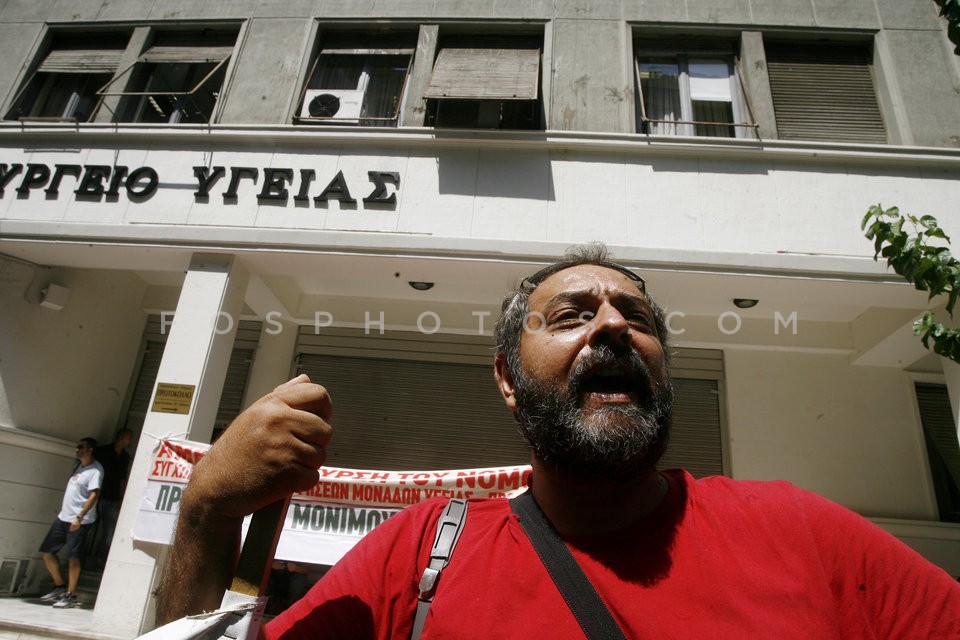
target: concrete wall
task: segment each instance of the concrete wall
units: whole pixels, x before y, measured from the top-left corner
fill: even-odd
[[[733,477],[740,479],[785,479],[869,516],[925,520],[938,518],[929,476],[921,430],[916,413],[911,381],[906,374],[895,369],[849,366],[846,356],[727,349],[725,355],[729,434]]]
[[[307,37],[310,32],[311,21],[297,18],[259,18],[250,21],[235,66],[235,71],[228,90],[224,95],[224,102],[220,120],[224,122],[245,123],[280,124],[290,121],[288,115],[294,101],[298,98],[302,83],[300,75],[303,59],[311,48]]]
[[[73,468],[75,441],[51,438],[0,426],[0,494],[3,498],[0,502],[0,557],[35,556],[42,538],[59,511],[65,486]]]
[[[225,20],[245,23],[234,65],[235,71],[223,96],[221,123],[289,123],[288,114],[303,84],[306,65],[302,64],[314,44],[308,40],[315,20],[368,22],[380,18],[420,23],[469,22],[485,26],[492,22],[525,21],[544,24],[546,42],[552,43],[544,61],[548,129],[631,132],[636,130],[633,111],[634,89],[630,26],[653,28],[663,25],[723,28],[726,35],[735,37],[742,30],[776,34],[844,30],[867,38],[878,32],[885,51],[878,52],[882,103],[892,143],[940,146],[960,146],[960,68],[945,34],[946,22],[938,17],[934,1],[860,0],[851,3],[832,0],[693,0],[683,3],[661,0],[639,2],[570,0],[565,2],[437,3],[426,0],[369,5],[330,0],[303,0],[299,2],[107,2],[103,0],[79,0],[72,2],[9,0],[0,9],[0,93],[9,103],[45,22],[72,24],[112,21]]]
[[[131,272],[63,269],[39,269],[0,259],[4,274],[0,289],[0,368],[0,425],[67,440],[89,435],[107,442],[115,430],[138,353],[145,318],[139,305],[146,285]],[[51,281],[70,289],[69,301],[61,312],[39,306],[40,289]]]
[[[896,204],[909,213],[936,215],[948,229],[957,214],[952,204],[960,200],[960,171],[953,157],[930,163],[921,157],[887,158],[883,165],[839,153],[835,158],[816,158],[805,150],[787,146],[779,158],[772,147],[762,156],[748,149],[704,149],[632,147],[603,153],[566,150],[560,141],[552,148],[504,144],[499,148],[450,148],[432,142],[416,148],[395,145],[337,146],[318,138],[312,146],[306,133],[296,145],[280,146],[267,137],[260,148],[250,138],[244,151],[234,151],[232,145],[208,143],[206,134],[198,134],[187,145],[172,138],[162,145],[156,135],[153,149],[82,149],[75,153],[44,149],[28,152],[8,146],[2,153],[6,163],[110,163],[114,157],[132,169],[147,165],[158,171],[160,188],[146,201],[132,201],[123,190],[115,201],[79,202],[71,192],[76,178],[65,177],[58,198],[46,198],[40,186],[23,198],[14,193],[23,176],[15,178],[0,201],[0,221],[61,222],[58,233],[96,233],[108,224],[135,238],[165,241],[174,225],[179,236],[210,240],[222,237],[221,229],[255,228],[285,236],[292,244],[310,242],[309,230],[371,231],[398,235],[384,241],[404,245],[408,234],[427,234],[436,238],[513,239],[572,243],[590,239],[654,250],[677,249],[738,255],[790,253],[865,257],[869,250],[858,224],[871,203]],[[357,205],[344,207],[336,200],[294,204],[303,167],[317,171],[308,193],[315,197],[341,170]],[[366,173],[372,170],[398,173],[397,205],[374,207],[358,202],[374,189]],[[265,168],[293,168],[295,178],[284,201],[258,202]],[[192,167],[206,165],[211,157],[228,172],[211,187],[209,199],[196,199]],[[260,181],[241,180],[235,202],[222,198],[230,182],[229,167],[257,167]],[[65,136],[58,144],[69,147],[83,142]],[[603,209],[603,216],[583,215]]]
[[[117,425],[139,348],[143,322],[140,301],[145,287],[141,280],[130,272],[62,269],[37,269],[0,258],[0,413],[0,532],[0,557],[32,555],[57,513],[74,460],[74,445],[79,437],[91,436],[108,443]],[[58,312],[39,306],[39,290],[50,281],[70,288],[70,297],[64,309]]]

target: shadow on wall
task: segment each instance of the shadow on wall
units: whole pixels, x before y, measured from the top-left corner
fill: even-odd
[[[510,198],[543,201],[555,201],[550,151],[482,150],[442,150],[437,155],[440,194],[464,195],[486,198]]]

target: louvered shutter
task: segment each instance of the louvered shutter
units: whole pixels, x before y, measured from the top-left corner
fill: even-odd
[[[773,43],[766,46],[767,66],[778,132],[780,139],[836,141],[870,143],[887,143],[887,136],[877,98],[871,70],[871,54],[867,46],[784,43]]]
[[[527,463],[528,450],[494,383],[491,363],[493,352],[489,337],[391,332],[366,334],[356,329],[301,327],[298,339],[296,373],[304,373],[329,389],[333,402],[334,437],[328,453],[328,464],[334,466],[381,469],[442,469]],[[682,466],[698,477],[723,473],[719,391],[722,377],[722,351],[682,348],[674,364],[676,399],[672,442],[661,466]]]

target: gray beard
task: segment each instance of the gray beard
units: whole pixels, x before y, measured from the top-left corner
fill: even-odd
[[[649,369],[635,352],[617,354],[602,346],[589,363],[581,363],[575,370],[566,389],[553,388],[518,371],[514,375],[519,429],[536,455],[547,465],[568,476],[585,479],[612,480],[631,479],[654,467],[665,451],[668,439],[673,397],[672,383],[669,378],[650,391]],[[629,361],[642,385],[640,403],[625,405],[605,405],[592,410],[579,407],[580,387],[583,369],[598,362],[611,363]]]

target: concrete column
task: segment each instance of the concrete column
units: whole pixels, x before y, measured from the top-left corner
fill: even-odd
[[[425,24],[420,26],[416,53],[405,91],[404,107],[400,119],[399,126],[424,126],[426,106],[426,99],[422,98],[431,77],[435,58],[438,35],[438,25]]]
[[[741,81],[744,85],[746,98],[749,102],[750,109],[758,127],[757,133],[761,139],[777,139],[778,135],[771,91],[767,70],[765,52],[761,32],[743,32],[741,36],[740,69],[742,74]]]
[[[149,473],[153,444],[159,438],[174,436],[209,443],[248,280],[246,270],[230,255],[194,254],[182,288],[159,370],[157,382],[193,386],[195,390],[192,404],[185,414],[149,412],[144,423],[140,446],[133,461],[121,512],[94,612],[96,626],[112,635],[132,638],[154,627],[154,601],[151,595],[164,564],[166,547],[152,544],[134,544],[130,534]]]

